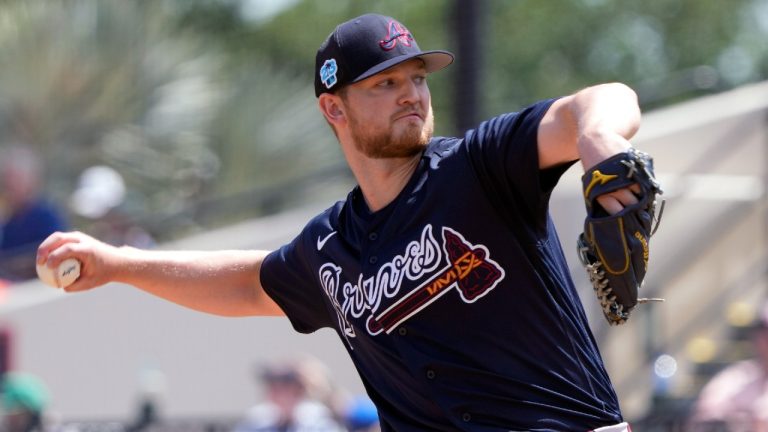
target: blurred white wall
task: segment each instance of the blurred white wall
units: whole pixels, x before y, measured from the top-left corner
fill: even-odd
[[[141,383],[147,372],[160,371],[165,375],[166,394],[161,405],[163,415],[177,418],[238,417],[261,396],[255,375],[258,365],[267,361],[305,354],[313,355],[330,367],[333,380],[342,388],[353,393],[364,391],[354,368],[337,336],[331,330],[322,330],[310,336],[295,333],[286,318],[223,318],[191,311],[123,285],[111,284],[87,293],[67,295],[34,281],[9,289],[6,302],[0,305],[0,326],[11,326],[16,346],[15,369],[36,373],[47,383],[53,396],[52,409],[67,420],[129,419],[134,415],[141,392]],[[173,249],[273,248],[293,238],[320,207],[312,207],[211,232],[163,247]]]

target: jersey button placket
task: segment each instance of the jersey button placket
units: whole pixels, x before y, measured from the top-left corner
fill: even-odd
[[[406,336],[408,332],[406,328],[404,327],[400,327],[398,330],[398,334],[401,336]]]
[[[370,242],[374,242],[378,239],[378,235],[377,232],[373,231],[368,234],[368,239]],[[368,263],[371,265],[375,265],[378,261],[378,257],[374,255],[373,255],[368,258]]]
[[[426,377],[430,380],[432,380],[436,378],[436,373],[434,370],[430,369],[429,368],[426,372]]]
[[[472,417],[470,413],[466,412],[465,411],[462,415],[462,419],[464,422],[468,422],[471,421]]]

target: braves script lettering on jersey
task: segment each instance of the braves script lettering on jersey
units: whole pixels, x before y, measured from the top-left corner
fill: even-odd
[[[269,255],[262,266],[261,280],[267,292],[282,308],[298,331],[308,333],[326,326],[337,330],[373,400],[377,405],[384,430],[407,431],[441,430],[502,431],[514,430],[541,431],[586,430],[622,421],[617,401],[570,276],[548,209],[549,194],[568,165],[542,171],[538,169],[536,130],[551,101],[544,101],[521,112],[494,117],[461,138],[433,138],[413,176],[398,197],[385,208],[371,214],[357,188],[345,199],[314,218],[294,241]]]
[[[339,293],[341,268],[333,263],[324,264],[319,271],[319,278],[337,313],[340,327],[346,337],[355,337],[354,329],[347,317],[361,318],[368,310],[366,329],[370,335],[376,335],[383,331],[389,333],[395,327],[446,293],[451,287],[458,286],[463,301],[472,303],[496,286],[503,277],[503,269],[489,258],[487,249],[468,244],[459,233],[447,227],[443,227],[443,241],[442,249],[433,235],[431,225],[427,225],[422,232],[420,240],[411,242],[406,248],[406,252],[380,267],[376,274],[364,280],[361,273],[357,284],[346,282]],[[447,260],[445,267],[408,294],[403,296],[384,311],[378,313],[382,298],[392,299],[398,295],[404,278],[410,281],[421,281],[424,275],[432,273],[443,261]],[[338,297],[343,299],[339,305]]]

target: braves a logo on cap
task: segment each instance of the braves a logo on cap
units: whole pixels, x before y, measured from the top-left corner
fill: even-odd
[[[397,45],[398,41],[404,45],[410,47],[411,43],[414,39],[408,29],[400,23],[392,19],[387,25],[388,31],[386,38],[380,41],[379,44],[381,48],[387,51],[391,50]]]
[[[338,69],[337,65],[336,60],[332,58],[325,61],[319,72],[320,78],[325,87],[329,89],[335,85],[337,81],[337,76],[336,76]]]

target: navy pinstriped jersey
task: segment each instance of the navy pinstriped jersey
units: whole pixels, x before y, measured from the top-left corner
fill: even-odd
[[[570,276],[548,209],[549,194],[568,165],[539,171],[536,137],[539,121],[553,101],[544,101],[519,112],[492,118],[461,138],[432,138],[412,178],[396,199],[380,211],[370,213],[357,187],[345,199],[311,220],[295,240],[267,256],[261,270],[261,280],[268,294],[284,309],[296,331],[308,333],[324,327],[334,328],[349,352],[370,396],[379,409],[383,430],[408,431],[442,430],[503,431],[584,431],[622,421],[619,406]]]

